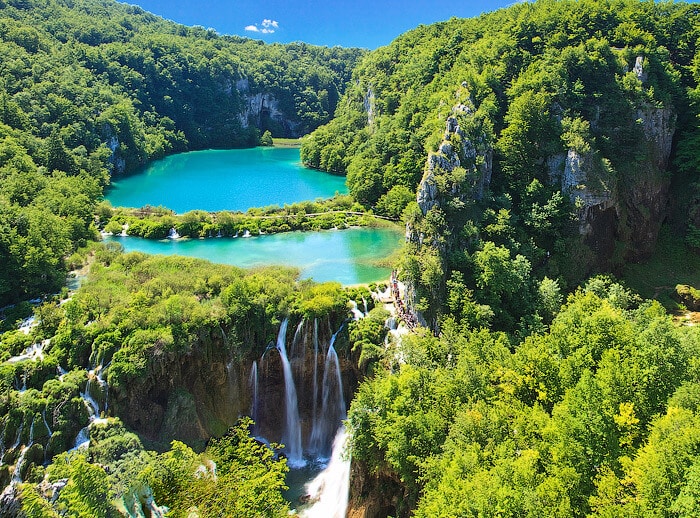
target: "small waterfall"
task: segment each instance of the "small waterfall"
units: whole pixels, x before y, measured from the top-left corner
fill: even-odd
[[[95,416],[99,416],[102,411],[106,412],[108,408],[108,388],[107,383],[102,377],[102,365],[98,365],[95,369],[88,371],[88,376],[84,393],[81,393],[81,397],[91,405]]]
[[[327,458],[331,452],[331,441],[342,422],[346,417],[346,407],[344,399],[341,372],[338,357],[334,347],[335,341],[343,326],[332,336],[326,356],[322,386],[322,393],[321,412],[314,421],[311,435],[310,448],[313,453]]]
[[[18,430],[16,442],[10,447],[10,450],[15,450],[19,445],[21,441],[22,432],[23,432],[24,421],[23,419]]]
[[[170,239],[178,239],[182,236],[180,236],[175,228],[176,227],[172,227],[169,232],[168,237]]]
[[[35,420],[36,416],[33,416],[32,421],[30,427],[29,439],[29,443],[28,446],[32,445],[34,441],[34,432]]]
[[[69,451],[76,451],[85,448],[89,447],[89,425],[80,430],[76,437],[75,442],[73,448]]]
[[[16,462],[11,481],[15,483],[22,482],[21,475],[21,468],[25,458],[26,453],[33,444],[34,442],[34,431],[35,417],[34,415],[30,426],[29,441],[27,445],[23,446],[19,456]],[[20,434],[18,434],[18,439],[16,448],[19,444],[21,436],[21,432],[22,428],[20,426]]]
[[[333,442],[332,455],[328,466],[306,486],[306,493],[309,498],[310,506],[301,510],[299,515],[303,518],[345,518],[347,510],[349,494],[350,458],[346,451],[348,435],[343,426],[337,432]]]
[[[41,341],[43,342],[33,344],[24,350],[22,354],[9,358],[5,363],[16,363],[27,360],[40,361],[44,359],[43,349],[48,342],[48,340]]]
[[[51,438],[53,434],[53,433],[47,422],[45,414],[45,408],[42,412],[42,414],[43,422],[46,428],[49,438]]]
[[[362,319],[365,315],[358,308],[356,301],[352,300],[350,301],[351,305],[351,312],[355,321]]]
[[[283,441],[289,465],[292,467],[302,467],[305,463],[302,455],[301,430],[296,389],[292,375],[291,365],[287,356],[286,347],[286,332],[289,320],[285,318],[281,324],[277,341],[277,348],[280,354],[283,366],[285,386],[286,420],[286,429]]]
[[[14,483],[18,483],[22,482],[21,475],[21,467],[24,461],[26,453],[31,445],[23,446],[19,457],[16,462],[15,466],[11,480]]]
[[[252,399],[250,413],[251,417],[255,423],[254,428],[257,428],[258,412],[259,390],[258,368],[257,361],[254,361],[252,365],[250,377],[249,382],[251,389]]]
[[[297,326],[295,333],[293,338],[292,345],[290,352],[290,358],[305,358],[305,350],[303,342],[300,338],[304,323],[304,319],[302,319]]]
[[[364,309],[364,314],[366,315],[369,313],[368,308],[367,301],[365,297],[362,297]]]
[[[107,408],[106,394],[107,392],[107,383],[94,373],[100,370],[102,366],[98,366],[95,370],[89,371],[85,392],[80,394],[88,411],[88,425],[81,429],[76,437],[72,451],[88,447],[89,443],[89,430],[92,425],[97,422],[106,422],[106,419],[100,419],[100,405],[96,399],[91,395],[96,392],[100,400],[104,399],[105,412]]]

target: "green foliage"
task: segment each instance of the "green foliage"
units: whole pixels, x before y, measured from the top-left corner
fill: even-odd
[[[0,17],[0,59],[4,65],[0,73],[0,264],[0,306],[60,290],[67,270],[66,258],[96,236],[93,215],[111,176],[134,171],[167,154],[191,149],[257,146],[261,132],[269,145],[269,135],[299,136],[330,120],[355,62],[364,52],[358,49],[324,48],[303,44],[269,45],[238,37],[221,36],[214,31],[180,26],[125,4],[88,0],[67,3],[54,0],[42,3],[3,5]],[[248,97],[260,94],[273,97],[286,117],[283,124],[263,114],[241,121]],[[170,230],[146,223],[134,226],[133,232],[150,237],[163,237]]]
[[[260,145],[263,146],[272,146],[273,144],[273,139],[272,135],[269,130],[265,130],[263,134],[260,139]]]
[[[351,226],[392,226],[387,220],[398,219],[405,201],[394,200],[397,204],[390,210],[391,214],[383,216],[374,216],[371,212],[367,212],[347,195],[337,195],[330,199],[301,202],[281,207],[274,205],[261,208],[251,208],[246,213],[222,211],[217,213],[194,211],[179,215],[173,214],[170,210],[162,208],[144,207],[140,209],[114,208],[103,230],[119,234],[122,230],[122,225],[127,224],[129,235],[152,239],[164,239],[173,227],[182,237],[192,237],[235,236],[242,235],[246,230],[252,233],[275,233],[293,231],[312,231],[347,228]],[[395,209],[399,211],[398,215],[394,214]]]
[[[549,331],[532,335],[513,345],[499,332],[471,330],[449,318],[443,318],[440,337],[416,334],[404,337],[395,357],[384,360],[389,368],[361,385],[349,413],[354,457],[381,479],[401,480],[400,492],[394,494],[400,515],[412,510],[418,516],[491,516],[499,513],[511,516],[675,516],[675,512],[695,509],[697,438],[698,380],[694,370],[700,357],[697,329],[674,327],[659,303],[641,302],[610,279],[599,278],[569,297],[563,307],[554,307],[560,296],[554,280],[545,283],[553,318]],[[460,307],[467,296],[459,274],[449,281],[449,304]]]

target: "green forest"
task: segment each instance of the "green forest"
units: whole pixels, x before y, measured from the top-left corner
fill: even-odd
[[[94,214],[112,175],[129,173],[164,155],[186,150],[256,146],[265,130],[278,137],[301,136],[330,119],[362,50],[318,47],[303,44],[267,45],[252,40],[223,36],[199,27],[187,27],[165,21],[134,6],[99,0],[0,2],[0,255],[0,305],[59,291],[66,273],[67,259],[76,249],[97,238]]]
[[[136,7],[105,0],[0,0],[0,391],[0,511],[10,516],[289,516],[296,507],[282,497],[288,465],[282,444],[265,445],[253,438],[247,368],[271,351],[282,327],[310,322],[330,336],[354,394],[346,416],[352,461],[349,507],[354,517],[700,517],[700,279],[700,5],[632,0],[536,0],[482,15],[418,27],[375,51],[260,42],[168,22]],[[309,167],[346,176],[350,195],[240,213],[112,208],[103,200],[111,178],[137,171],[156,158],[188,150],[269,145],[272,138],[301,136],[301,159]],[[403,289],[401,333],[389,329],[390,314],[378,302],[387,285],[350,287],[300,279],[299,271],[284,266],[247,270],[180,257],[151,257],[99,242],[99,232],[128,228],[137,236],[163,239],[173,227],[184,236],[236,235],[244,229],[272,232],[342,228],[387,220],[405,223],[406,241],[394,266]],[[83,281],[76,291],[65,286],[69,270]]]

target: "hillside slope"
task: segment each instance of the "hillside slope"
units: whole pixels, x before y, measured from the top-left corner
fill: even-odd
[[[615,0],[602,2],[546,1],[523,3],[473,19],[456,19],[407,32],[389,45],[367,55],[359,64],[334,120],[315,131],[302,147],[302,158],[309,166],[347,174],[349,189],[358,200],[382,214],[405,216],[410,244],[402,274],[416,287],[415,300],[430,321],[441,310],[452,271],[463,277],[479,303],[491,305],[505,329],[512,329],[532,300],[522,285],[530,272],[540,279],[547,275],[564,287],[573,287],[592,271],[615,271],[627,261],[646,257],[654,248],[659,229],[667,215],[670,180],[675,175],[697,175],[697,72],[696,45],[700,20],[696,5]],[[522,275],[502,291],[481,281],[476,253],[500,249],[507,263],[521,257]],[[678,148],[683,167],[673,167],[671,154]]]

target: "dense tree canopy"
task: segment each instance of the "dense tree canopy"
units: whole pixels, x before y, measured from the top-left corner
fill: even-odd
[[[134,171],[151,160],[174,152],[206,148],[227,148],[257,145],[262,131],[274,136],[299,136],[330,120],[360,51],[356,49],[322,48],[299,43],[288,45],[265,45],[258,41],[220,35],[200,27],[185,27],[156,17],[135,6],[100,0],[52,1],[0,2],[0,239],[0,305],[60,289],[65,272],[65,257],[96,236],[92,216],[111,175]]]

